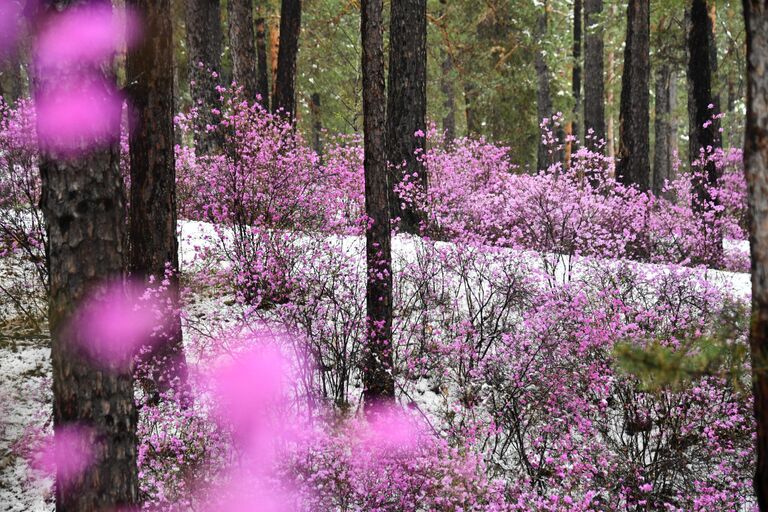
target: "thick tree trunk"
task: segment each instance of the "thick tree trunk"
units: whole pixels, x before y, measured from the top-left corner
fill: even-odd
[[[655,135],[653,179],[653,193],[658,196],[664,195],[663,190],[666,180],[672,181],[673,157],[673,124],[672,113],[674,108],[675,82],[670,65],[665,64],[660,66],[657,71],[655,89],[655,120],[654,125]]]
[[[574,102],[573,113],[573,119],[571,123],[571,134],[577,144],[581,140],[580,136],[581,100],[581,77],[582,65],[581,61],[582,43],[582,0],[574,0],[574,9],[573,13],[574,17],[573,30],[573,59],[572,82],[572,94]]]
[[[453,60],[449,52],[442,48],[441,53],[442,60],[441,65],[441,80],[440,85],[441,91],[444,97],[443,102],[445,113],[442,121],[442,125],[445,136],[445,143],[450,144],[456,137],[456,110],[455,91],[453,83]]]
[[[649,123],[649,86],[650,70],[649,49],[650,27],[650,0],[629,0],[627,15],[627,29],[622,82],[619,128],[620,133],[618,161],[616,171],[618,180],[626,185],[634,184],[644,191],[650,190]]]
[[[295,92],[296,68],[301,21],[301,0],[282,0],[280,22],[277,74],[275,82],[275,91],[272,104],[273,112],[282,112],[287,118],[292,118],[295,111]]]
[[[312,142],[312,146],[317,155],[321,157],[323,153],[322,136],[322,120],[320,112],[321,105],[320,94],[318,93],[313,93],[310,98],[310,111],[312,127],[311,130]]]
[[[537,115],[539,124],[545,118],[551,121],[552,113],[552,103],[550,91],[550,76],[543,49],[539,49],[536,53],[535,60],[535,69],[537,77]],[[548,153],[551,150],[555,150],[543,143],[540,136],[537,153],[537,170],[546,170],[553,161],[554,157]],[[546,0],[544,6],[537,19],[537,39],[540,43],[546,38],[548,19],[548,12],[549,6]],[[549,129],[554,129],[550,122]]]
[[[221,73],[222,32],[220,18],[220,7],[219,0],[186,0],[186,37],[190,72],[191,94],[193,105],[199,111],[194,123],[195,148],[198,154],[206,154],[218,148],[217,136],[206,130],[206,126],[217,124],[217,120],[210,110],[217,105],[218,94],[215,89],[220,80],[213,77],[211,73]]]
[[[257,93],[259,94],[262,106],[269,111],[269,99],[270,95],[269,88],[269,72],[267,59],[266,40],[266,24],[263,18],[256,19],[256,43],[258,66]]]
[[[604,86],[604,64],[603,53],[604,49],[603,36],[604,31],[599,19],[603,9],[603,0],[585,0],[584,5],[585,44],[584,59],[584,72],[587,79],[584,84],[584,122],[585,144],[590,149],[603,152],[605,146],[601,146],[600,141],[609,142],[606,132]],[[587,139],[588,130],[592,130],[591,138]]]
[[[164,280],[166,270],[171,270],[169,298],[176,305],[179,299],[178,276],[178,252],[175,184],[173,54],[170,0],[129,0],[128,4],[143,20],[142,41],[127,53],[126,73],[131,95],[131,108],[129,141],[130,171],[131,176],[129,237],[130,241],[130,269],[134,277],[142,279],[155,276],[157,284]],[[163,392],[173,387],[186,389],[187,371],[183,348],[180,316],[175,308],[169,314],[169,334],[155,349],[151,355],[152,375],[156,391]]]
[[[712,92],[713,74],[713,66],[717,55],[713,56],[714,38],[712,21],[709,17],[706,0],[692,0],[688,23],[688,70],[689,158],[694,175],[692,183],[694,209],[703,214],[716,207],[717,200],[710,192],[710,187],[716,186],[719,179],[719,172],[714,161],[708,158],[714,149],[720,146],[719,121],[711,118],[718,112]],[[710,229],[705,234],[705,242],[711,255],[718,261],[722,256],[722,233],[716,230]]]
[[[257,59],[254,35],[253,0],[228,0],[227,6],[228,16],[230,51],[233,69],[233,80],[242,88],[245,99],[252,101],[256,98],[257,90]]]
[[[367,341],[363,367],[364,403],[366,410],[382,402],[394,399],[394,378],[392,372],[392,291],[390,219],[388,175],[384,143],[386,110],[383,45],[383,0],[362,0],[361,7],[364,137],[364,164],[366,213],[369,219],[366,236],[367,283],[366,288],[367,322]]]
[[[426,132],[426,33],[427,29],[426,0],[391,0],[389,68],[389,79],[387,93],[386,142],[387,159],[390,166],[390,184],[393,188],[402,182],[404,174],[425,191],[427,186],[427,177],[424,167],[419,158],[420,151],[424,149],[425,136],[414,136],[417,131]],[[403,203],[394,191],[391,196],[390,207],[392,218],[400,218],[400,227],[403,232],[418,233],[422,215],[416,205]]]
[[[756,469],[754,485],[760,511],[768,511],[768,2],[764,0],[744,0],[743,4],[746,29],[747,53],[747,110],[744,153],[744,166],[748,189],[748,203],[749,207],[752,287],[752,312],[750,334],[750,342],[752,361],[754,408],[756,423]]]
[[[89,338],[77,326],[78,308],[86,297],[95,292],[110,279],[119,281],[123,273],[125,215],[123,189],[119,169],[119,115],[98,140],[82,140],[83,151],[75,154],[64,153],[44,140],[40,139],[41,208],[44,214],[49,246],[47,257],[50,280],[49,310],[54,402],[53,414],[54,430],[58,436],[69,426],[86,427],[84,443],[94,458],[81,475],[69,479],[66,470],[58,469],[56,487],[56,506],[58,511],[89,511],[126,509],[138,503],[138,485],[136,439],[137,411],[133,400],[134,382],[131,364],[98,365],[84,354],[83,346],[98,344],[100,340]],[[41,97],[57,94],[62,85],[86,79],[102,85],[105,96],[114,94],[115,79],[110,70],[112,63],[106,59],[97,65],[81,64],[80,69],[72,69],[67,66],[39,68],[36,74],[36,96]],[[72,5],[66,1],[51,1],[44,5],[42,18],[54,17]]]

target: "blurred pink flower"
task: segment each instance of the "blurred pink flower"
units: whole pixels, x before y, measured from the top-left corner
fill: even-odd
[[[22,10],[21,2],[17,0],[0,0],[0,57],[7,53],[13,52],[15,48],[19,35]]]
[[[122,97],[114,88],[103,82],[85,82],[80,84],[64,85],[48,91],[37,99],[37,131],[41,142],[51,149],[61,152],[74,152],[87,149],[94,145],[109,143],[118,137],[122,102]]]
[[[216,415],[219,422],[230,426],[236,439],[249,451],[260,458],[265,458],[270,441],[280,435],[280,427],[274,426],[274,417],[271,413],[280,405],[285,398],[284,393],[285,365],[283,357],[277,350],[265,347],[257,347],[237,355],[235,360],[217,368],[212,375],[212,386],[217,407]]]
[[[31,464],[32,468],[48,475],[59,474],[59,481],[65,484],[75,479],[87,469],[94,459],[92,448],[91,432],[88,428],[76,425],[66,425],[57,429],[55,434],[36,454]]]
[[[77,331],[77,337],[86,353],[97,362],[105,366],[126,366],[142,347],[158,343],[162,339],[159,335],[167,325],[168,306],[161,293],[150,294],[144,286],[130,282],[124,285],[121,283],[109,285],[103,293],[95,294],[84,303],[73,326]]]
[[[50,66],[81,66],[89,64],[96,64],[111,57],[121,46],[123,42],[129,46],[135,42],[139,34],[138,23],[130,11],[113,10],[110,4],[70,9],[54,18],[52,22],[38,35],[36,46],[37,64],[44,68]]]

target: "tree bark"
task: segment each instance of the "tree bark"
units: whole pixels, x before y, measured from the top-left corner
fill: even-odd
[[[620,133],[618,161],[616,171],[618,180],[627,185],[636,185],[643,191],[650,190],[649,123],[649,80],[650,70],[649,49],[650,27],[650,0],[629,0],[627,15],[627,28],[621,96],[619,129]]]
[[[282,0],[281,9],[277,73],[273,103],[273,112],[280,112],[288,118],[292,118],[295,111],[295,94],[296,66],[301,25],[301,0]]]
[[[88,511],[125,509],[138,503],[138,485],[136,439],[137,413],[133,397],[134,380],[130,364],[98,365],[83,352],[83,345],[98,343],[77,327],[78,308],[86,297],[95,292],[108,280],[120,281],[123,271],[125,211],[122,181],[119,170],[119,116],[115,116],[115,122],[96,140],[83,140],[81,145],[84,149],[77,153],[62,152],[44,140],[40,139],[41,208],[44,214],[49,244],[47,258],[50,280],[49,308],[54,402],[53,412],[54,432],[60,436],[68,426],[78,425],[86,428],[83,444],[89,447],[94,458],[81,475],[71,478],[59,468],[56,478],[56,506],[58,511]],[[96,64],[39,68],[36,73],[36,94],[38,98],[57,94],[63,85],[88,80],[103,87],[101,91],[105,96],[114,94],[115,79],[110,58]],[[41,21],[52,18],[74,5],[66,0],[48,2],[42,5]],[[106,7],[109,2],[97,2]]]
[[[552,113],[552,103],[550,91],[550,79],[548,67],[546,62],[544,49],[540,48],[536,53],[535,60],[535,67],[537,78],[537,114],[539,123],[546,118],[551,121]],[[547,169],[552,162],[553,158],[549,154],[550,148],[541,141],[542,137],[540,137],[537,153],[537,170],[542,170]],[[537,39],[540,43],[545,40],[547,32],[548,16],[549,3],[545,1],[544,6],[537,18]],[[555,129],[550,123],[549,129]]]
[[[206,126],[216,124],[218,120],[211,111],[217,104],[218,92],[214,89],[220,81],[211,74],[221,72],[222,33],[219,0],[186,0],[186,37],[190,69],[191,93],[193,105],[199,111],[194,123],[194,138],[196,153],[205,155],[216,149],[219,145],[216,135],[207,131]]]
[[[582,65],[581,61],[582,43],[582,0],[574,0],[573,48],[572,92],[574,102],[573,113],[573,119],[571,123],[571,134],[577,144],[580,140],[581,96],[581,75]]]
[[[692,0],[688,23],[688,67],[689,159],[694,172],[692,180],[693,208],[702,214],[711,210],[717,206],[718,200],[710,194],[710,187],[716,186],[719,179],[719,172],[714,161],[708,158],[717,147],[721,147],[719,129],[720,123],[712,117],[719,112],[712,93],[713,71],[716,59],[714,52],[714,37],[712,21],[709,17],[706,0]],[[722,234],[718,230],[710,229],[705,234],[705,241],[711,254],[718,262],[722,255]]]
[[[394,399],[394,378],[392,372],[392,288],[389,192],[387,166],[384,142],[386,119],[385,110],[386,106],[383,47],[383,0],[362,0],[361,9],[364,133],[364,162],[366,213],[369,219],[366,231],[366,256],[367,266],[366,295],[367,317],[367,342],[363,364],[364,404],[367,412],[373,406]]]
[[[750,234],[752,290],[752,310],[750,334],[750,343],[752,362],[754,405],[756,424],[756,467],[754,486],[760,511],[768,511],[768,2],[764,0],[743,0],[743,7],[746,29],[747,63],[747,109],[744,154],[744,166],[748,189],[749,224]]]
[[[18,99],[22,97],[24,86],[22,76],[21,64],[19,55],[16,51],[12,51],[5,55],[0,54],[0,94],[7,104],[14,105]]]
[[[251,102],[256,98],[257,90],[257,59],[254,35],[253,0],[229,0],[227,5],[230,48],[230,52],[233,68],[233,80],[238,86],[243,88],[244,98]]]
[[[606,147],[600,142],[609,142],[606,132],[605,107],[604,62],[603,53],[604,49],[603,36],[604,31],[599,19],[603,9],[603,0],[585,0],[584,7],[585,43],[584,68],[585,76],[590,78],[584,82],[584,122],[585,144],[590,150],[604,152]],[[587,135],[591,129],[591,136],[588,140]]]
[[[666,180],[672,181],[673,177],[673,123],[672,114],[675,104],[675,82],[673,73],[669,64],[665,64],[658,67],[655,88],[655,120],[654,125],[655,135],[653,179],[653,193],[657,196],[666,196],[663,190]]]
[[[313,93],[310,98],[310,109],[312,128],[311,132],[312,138],[312,146],[317,155],[321,157],[323,152],[322,137],[322,119],[320,113],[321,102],[319,93]]]
[[[405,174],[423,190],[427,188],[427,175],[418,155],[424,148],[424,136],[414,136],[417,131],[426,132],[426,33],[427,29],[426,0],[391,0],[389,71],[389,80],[387,92],[386,143],[387,159],[390,166],[390,183],[393,188],[402,182]],[[417,233],[423,216],[417,205],[403,203],[396,193],[392,192],[390,206],[392,218],[400,218],[400,230],[410,233]]]
[[[256,19],[256,43],[258,67],[257,94],[258,92],[262,106],[269,111],[269,99],[270,95],[269,88],[269,73],[267,57],[266,42],[266,24],[263,18]]]
[[[449,52],[445,51],[445,49],[441,49],[442,62],[441,65],[441,80],[440,85],[441,91],[444,97],[443,102],[445,113],[442,122],[446,145],[452,143],[456,137],[456,110],[455,91],[453,83],[453,60]]]
[[[153,275],[158,284],[166,277],[166,270],[171,271],[168,297],[174,305],[179,302],[177,224],[175,183],[173,53],[170,0],[129,0],[127,5],[141,16],[143,26],[142,41],[127,52],[126,74],[130,89],[131,108],[129,141],[130,173],[131,178],[130,197],[129,238],[130,242],[129,265],[133,276],[143,280]],[[186,388],[187,372],[182,340],[181,319],[175,307],[168,313],[169,334],[151,353],[151,365],[155,391],[163,392],[173,387],[182,390]]]

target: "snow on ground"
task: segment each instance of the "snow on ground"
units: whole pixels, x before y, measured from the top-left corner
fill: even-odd
[[[50,428],[50,348],[47,336],[25,337],[0,331],[0,512],[32,511],[41,512],[54,510],[50,479],[28,480],[31,472],[27,462],[13,448],[29,425]],[[616,260],[582,259],[557,255],[505,249],[533,267],[548,268],[548,272],[560,283],[578,275],[581,269],[591,265],[603,266],[626,264]],[[193,269],[197,263],[195,256],[198,249],[210,245],[209,238],[217,236],[212,225],[200,222],[182,221],[180,225],[180,256],[182,269]],[[219,321],[228,310],[222,303],[232,303],[221,297],[195,296],[190,309],[190,321],[185,328],[199,330]],[[748,297],[751,289],[750,274],[716,271],[702,268],[698,270],[710,281],[730,290],[735,296]],[[428,412],[440,407],[440,402],[447,397],[433,389],[428,379],[421,379],[413,388],[414,396],[407,397],[416,403],[420,410]],[[393,241],[393,256],[411,261],[418,252],[419,238],[400,234]],[[362,253],[365,241],[359,236],[332,236],[331,240],[341,244],[345,251]],[[748,251],[748,241],[728,241],[725,246],[729,250]],[[648,264],[636,264],[651,270],[662,270],[663,266]],[[350,389],[352,395],[362,390]],[[189,354],[192,361],[195,354]]]

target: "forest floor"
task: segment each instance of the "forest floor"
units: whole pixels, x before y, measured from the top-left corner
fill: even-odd
[[[23,449],[25,436],[47,434],[51,428],[51,370],[49,337],[43,334],[27,335],[18,333],[2,334],[8,330],[3,327],[0,333],[0,512],[40,512],[54,510],[51,478],[40,477],[31,469]],[[207,293],[193,297],[188,317],[193,319],[191,327],[196,330],[207,329],[206,323],[219,322],[231,311],[224,304],[232,304],[230,299]],[[205,233],[210,234],[211,228],[200,223],[184,222],[182,226],[181,247],[182,263],[187,269],[194,265],[195,246],[205,243]],[[702,269],[709,280],[730,288],[737,295],[749,296],[750,291],[750,274],[725,272]],[[441,397],[431,392],[429,381],[415,383],[415,396],[409,397],[422,410],[428,412]],[[396,237],[393,244],[393,253],[407,256],[414,253],[417,241],[410,237]],[[543,256],[536,253],[520,253],[521,258],[535,260]],[[362,240],[351,240],[353,250],[362,249]],[[744,242],[735,242],[736,249],[744,250]],[[568,264],[558,271],[561,279]],[[561,265],[568,260],[555,258]],[[358,392],[353,384],[350,394]]]

